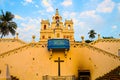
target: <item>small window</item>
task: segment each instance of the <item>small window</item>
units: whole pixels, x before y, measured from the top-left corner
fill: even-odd
[[[65,34],[64,37],[65,38],[66,38]]]
[[[35,60],[35,58],[32,59]]]
[[[68,26],[68,30],[70,30],[71,26],[69,24]]]
[[[0,73],[1,75],[1,71],[0,69]]]
[[[45,39],[45,36],[42,36],[42,39]]]
[[[69,38],[69,36],[66,37]]]
[[[120,56],[120,48],[118,51],[118,56]]]
[[[47,37],[50,39],[51,39],[51,36]]]
[[[46,25],[44,25],[44,31],[46,29]]]

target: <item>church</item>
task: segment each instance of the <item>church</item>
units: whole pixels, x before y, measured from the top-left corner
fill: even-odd
[[[0,80],[120,80],[120,39],[104,39],[100,37],[100,34],[98,34],[98,39],[90,43],[86,43],[84,39],[84,36],[81,36],[81,42],[76,42],[74,38],[74,25],[73,20],[65,20],[65,22],[62,22],[62,18],[59,13],[58,9],[56,9],[56,11],[53,17],[52,18],[52,23],[48,20],[41,20],[40,38],[39,42],[35,42],[35,36],[32,36],[32,39],[30,43],[27,43],[23,41],[19,38],[19,34],[17,32],[15,38],[6,38],[0,39]]]

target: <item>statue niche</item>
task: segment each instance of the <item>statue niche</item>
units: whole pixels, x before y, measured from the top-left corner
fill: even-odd
[[[57,16],[55,17],[56,21],[56,26],[59,26],[59,21],[60,23],[59,18],[58,16]]]

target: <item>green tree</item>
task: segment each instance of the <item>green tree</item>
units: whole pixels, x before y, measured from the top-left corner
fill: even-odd
[[[14,16],[11,12],[7,11],[6,12],[5,14],[3,11],[2,9],[1,12],[3,14],[0,14],[0,34],[2,39],[3,37],[4,36],[9,35],[10,32],[12,35],[15,35],[17,27],[17,24],[13,21],[12,21],[14,17]]]
[[[94,37],[95,39],[96,32],[94,30],[90,30],[88,33],[89,34],[89,38],[91,38],[91,41]]]

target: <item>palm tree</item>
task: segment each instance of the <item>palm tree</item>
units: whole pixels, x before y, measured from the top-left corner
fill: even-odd
[[[89,34],[89,39],[90,37],[92,41],[93,37],[94,39],[95,37],[96,32],[93,30],[91,30],[87,33]]]
[[[13,21],[11,20],[15,17],[14,16],[11,12],[6,11],[6,13],[3,12],[3,10],[1,10],[2,15],[1,13],[0,18],[0,34],[2,39],[4,35],[5,36],[10,34],[9,33],[13,34],[11,35],[15,35],[17,27],[17,24]]]

